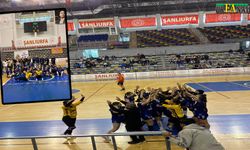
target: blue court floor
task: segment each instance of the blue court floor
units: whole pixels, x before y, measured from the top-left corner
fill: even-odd
[[[195,89],[200,89],[205,91],[206,92],[214,92],[231,91],[243,91],[250,90],[250,81],[235,81],[231,82],[209,82],[193,83],[187,83],[187,85]]]
[[[10,79],[7,83],[3,85],[3,92],[4,102],[7,103],[25,102],[30,101],[54,100],[63,99],[69,99],[70,97],[70,85],[68,76],[64,76],[60,77],[56,76],[54,78],[46,80],[40,81],[15,81],[15,79]]]
[[[66,128],[65,124],[60,120],[54,120],[52,121],[36,121],[14,122],[0,122],[0,137],[7,137],[28,136],[44,136],[59,135],[63,133]],[[246,114],[244,115],[215,115],[209,116],[209,122],[211,125],[211,131],[215,134],[245,134],[250,133],[250,126],[249,122],[250,118],[250,114]],[[76,124],[77,128],[74,130],[73,134],[102,134],[107,132],[112,126],[111,119],[79,119]],[[125,132],[125,128],[122,125],[118,132]]]

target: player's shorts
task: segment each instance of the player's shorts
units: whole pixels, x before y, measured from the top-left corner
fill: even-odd
[[[149,113],[143,113],[142,115],[141,113],[141,118],[144,120],[148,120],[153,118],[153,116]]]
[[[162,112],[160,111],[153,111],[152,114],[153,117],[161,117],[162,116]]]
[[[121,85],[122,86],[124,82],[118,82],[117,85]]]
[[[113,115],[112,118],[112,123],[124,123],[125,121],[125,116],[123,115]]]

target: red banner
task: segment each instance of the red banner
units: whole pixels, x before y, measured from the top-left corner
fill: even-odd
[[[192,24],[198,24],[198,15],[183,15],[181,16],[162,16],[161,18],[162,24],[163,26],[174,25]]]
[[[147,27],[156,26],[156,19],[155,17],[152,17],[148,18],[135,18],[125,19],[121,19],[120,22],[121,28],[130,28],[143,27]]]
[[[224,22],[233,22],[240,21],[241,19],[241,14],[206,14],[206,18],[205,22],[207,23],[211,23]]]
[[[115,24],[113,19],[108,19],[110,20],[101,20],[85,21],[79,21],[79,27],[82,28],[95,28],[99,27],[97,28],[102,27],[114,27],[114,23]]]
[[[68,22],[67,25],[68,31],[75,31],[75,27],[73,22]]]
[[[248,14],[248,20],[250,20],[250,14]]]
[[[71,5],[71,0],[66,0],[66,2],[65,2],[67,7],[70,7]]]

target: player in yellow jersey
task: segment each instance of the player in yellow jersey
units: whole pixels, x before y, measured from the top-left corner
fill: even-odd
[[[187,117],[185,115],[184,113],[182,107],[181,109],[180,101],[175,99],[173,100],[165,100],[165,103],[161,105],[171,112],[171,116],[169,116],[169,125],[174,125],[177,130],[180,131],[182,129],[180,125],[180,120],[181,120]]]
[[[30,78],[31,76],[32,78],[32,74],[29,69],[26,73],[25,71],[25,77],[28,81]]]
[[[76,128],[75,125],[77,114],[77,109],[76,107],[84,101],[85,98],[82,94],[81,97],[77,99],[74,97],[71,98],[73,99],[66,101],[64,101],[63,104],[62,108],[63,110],[63,116],[62,120],[68,127],[68,128],[64,133],[64,135],[71,135],[73,130]]]
[[[43,73],[41,69],[40,68],[35,71],[36,80],[42,80],[43,78],[42,77],[42,73]]]

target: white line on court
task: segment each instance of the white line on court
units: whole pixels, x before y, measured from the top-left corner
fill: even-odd
[[[250,87],[249,86],[245,86],[243,83],[243,85],[241,84],[229,81],[225,80],[229,83],[234,84],[245,88],[249,88],[250,90]]]
[[[208,87],[198,83],[192,81],[192,79],[191,82],[193,82],[193,83],[198,85],[209,90],[209,91],[214,92],[222,96],[228,98],[226,99],[230,99],[231,98],[225,95],[220,92],[214,90]]]

